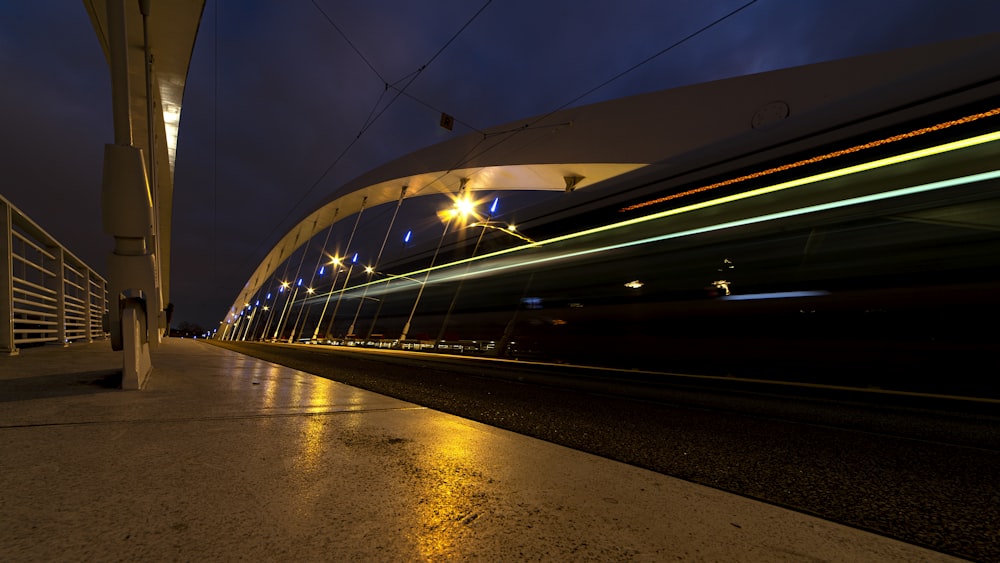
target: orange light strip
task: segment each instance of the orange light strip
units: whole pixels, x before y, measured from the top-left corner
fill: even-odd
[[[977,120],[1000,115],[1000,107],[988,111],[975,114],[897,135],[795,162],[704,186],[621,208],[618,212],[625,212],[704,192],[722,187],[823,161],[877,147],[926,134],[943,130],[954,126],[966,124]]]

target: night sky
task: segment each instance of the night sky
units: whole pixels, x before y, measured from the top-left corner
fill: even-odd
[[[211,328],[223,317],[244,282],[273,244],[296,222],[348,180],[418,148],[484,128],[561,108],[727,77],[1000,31],[1000,3],[993,0],[756,0],[704,0],[431,0],[423,3],[404,0],[208,0],[187,81],[176,164],[171,299],[176,305],[174,324],[185,321]],[[0,112],[0,193],[101,273],[113,241],[101,231],[99,203],[103,147],[112,140],[109,73],[82,1],[34,0],[30,2],[5,2],[0,10]],[[660,56],[585,96],[587,92],[664,49]],[[449,132],[438,125],[441,110],[456,117],[455,129]],[[676,42],[734,11],[728,18],[675,47]],[[359,137],[368,115],[379,116]],[[400,97],[387,83],[406,90]]]

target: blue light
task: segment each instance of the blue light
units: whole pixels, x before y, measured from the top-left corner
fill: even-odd
[[[283,284],[279,289],[279,293],[282,293],[283,292],[285,288]]]
[[[324,274],[325,270],[325,266],[321,266],[320,271],[319,269],[318,275],[321,276]]]
[[[352,262],[352,263],[356,263],[358,259],[358,254],[357,252],[353,255]]]
[[[721,300],[734,301],[791,298],[822,296],[829,295],[829,291],[816,290],[818,291],[797,291],[779,292],[748,294],[740,294],[724,296],[719,298]]]
[[[499,196],[497,196],[494,200],[490,208],[490,213],[491,215],[495,214],[498,208],[499,200]]]
[[[409,243],[411,238],[412,232],[412,230],[408,230],[404,236],[404,240],[403,238],[404,243]]]
[[[296,285],[299,286],[301,286],[303,282],[303,279],[301,278],[299,278]]]
[[[259,306],[260,304],[260,303],[259,299],[255,301],[255,306]]]
[[[272,294],[270,293],[268,293],[265,299],[268,300],[272,297]]]

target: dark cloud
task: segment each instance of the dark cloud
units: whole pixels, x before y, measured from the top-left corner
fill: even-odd
[[[317,2],[347,37],[340,36],[310,0],[290,2],[209,0],[195,49],[184,103],[175,182],[173,288],[177,320],[212,325],[221,317],[257,262],[289,226],[350,179],[415,149],[471,131],[465,124],[481,129],[563,107],[744,74],[997,31],[1000,5],[992,0],[761,0],[727,20],[582,98],[585,93],[745,3],[741,0],[706,2],[702,0],[508,0],[493,2],[427,68],[421,70],[484,3],[464,0]],[[99,196],[102,146],[112,138],[107,67],[81,2],[43,0],[6,5],[0,24],[0,98],[4,127],[0,137],[2,193],[98,270],[103,267],[112,242],[100,232]],[[437,126],[438,111],[447,111],[460,122],[451,134]],[[358,138],[368,116],[383,111],[376,122]],[[396,93],[386,83],[408,89],[388,107]]]

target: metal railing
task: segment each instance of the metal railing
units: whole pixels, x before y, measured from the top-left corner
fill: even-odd
[[[88,342],[108,337],[102,322],[108,305],[106,280],[68,250],[7,200],[0,197],[0,249],[7,260],[0,273],[0,352],[16,355],[19,346],[52,343]]]

